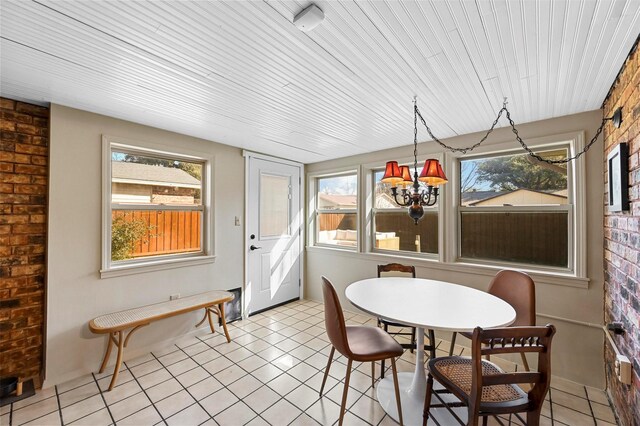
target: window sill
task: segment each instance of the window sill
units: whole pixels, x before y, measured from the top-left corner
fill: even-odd
[[[100,278],[102,279],[130,275],[165,270],[214,263],[215,261],[215,255],[210,255],[206,256],[202,256],[176,259],[152,261],[142,263],[123,265],[100,270]]]
[[[588,289],[590,280],[588,277],[578,277],[569,273],[535,270],[520,266],[504,264],[505,265],[481,265],[473,263],[457,262],[447,263],[441,262],[436,259],[398,254],[381,253],[379,252],[363,253],[338,249],[331,247],[306,246],[306,251],[311,252],[330,254],[333,252],[340,252],[340,254],[356,258],[381,262],[386,262],[393,261],[400,262],[404,261],[413,263],[416,267],[443,270],[451,272],[492,277],[499,271],[503,269],[516,269],[530,274],[536,283],[542,284],[557,285],[577,288]]]

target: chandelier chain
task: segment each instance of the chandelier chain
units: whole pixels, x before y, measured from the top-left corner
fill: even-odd
[[[544,158],[536,153],[522,140],[506,106],[506,98],[504,103],[497,115],[491,126],[482,139],[473,145],[468,147],[460,148],[450,146],[441,141],[434,135],[423,117],[414,100],[414,138],[417,143],[417,126],[415,117],[419,117],[431,138],[441,146],[446,149],[452,152],[458,152],[465,154],[473,150],[482,144],[492,132],[497,124],[503,113],[504,113],[511,127],[516,139],[525,151],[532,157],[541,162],[552,164],[564,164],[577,159],[588,151],[597,140],[604,128],[606,122],[612,118],[603,118],[602,123],[596,131],[594,136],[584,148],[574,156],[556,160]],[[417,148],[414,148],[414,153],[417,162]]]

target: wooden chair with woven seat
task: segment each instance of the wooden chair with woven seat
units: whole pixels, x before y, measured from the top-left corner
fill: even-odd
[[[372,368],[372,386],[374,386],[374,363],[383,359],[391,358],[394,386],[400,425],[403,425],[399,388],[395,358],[402,355],[403,349],[390,335],[379,328],[368,326],[346,326],[342,309],[335,289],[329,280],[322,276],[326,332],[332,345],[319,394],[322,396],[333,358],[336,349],[348,360],[344,387],[339,419],[339,425],[343,424],[352,365],[353,361],[360,362],[371,362]]]
[[[410,349],[411,353],[413,353],[416,346],[416,328],[408,326],[404,324],[393,322],[379,317],[377,320],[378,327],[382,327],[387,332],[393,336],[403,335],[410,336],[410,343],[401,343],[401,346],[405,349]],[[413,278],[416,278],[415,266],[409,265],[404,265],[397,263],[389,263],[391,264],[377,265],[377,274],[379,279],[384,274],[402,274],[409,275]],[[424,350],[429,351],[431,357],[435,357],[435,335],[433,330],[426,330],[430,344],[424,346]],[[410,327],[411,331],[409,333],[398,331],[389,331],[389,327],[405,328]],[[385,366],[385,361],[381,360],[381,378],[384,378]]]
[[[509,270],[500,270],[492,280],[488,289],[488,293],[500,298],[510,304],[516,310],[516,318],[514,322],[511,326],[536,326],[535,283],[528,274],[519,271]],[[456,338],[456,334],[454,331],[452,337],[449,355],[453,355]],[[521,352],[521,357],[526,371],[529,371],[529,366],[525,354]],[[471,339],[471,333],[463,332],[461,335]]]
[[[427,424],[431,408],[446,407],[460,423],[465,424],[450,408],[457,406],[466,406],[468,414],[467,425],[477,425],[481,416],[485,426],[489,415],[506,414],[514,414],[524,423],[518,413],[526,413],[526,424],[532,426],[539,425],[541,409],[550,384],[551,341],[555,333],[555,327],[550,325],[535,327],[509,327],[488,329],[476,328],[472,335],[472,357],[452,356],[431,359],[428,363],[428,376],[423,417],[423,426]],[[504,372],[501,368],[489,361],[482,359],[482,355],[521,353],[538,353],[538,370],[534,372]],[[442,393],[452,393],[462,402],[456,403],[445,403],[442,397]],[[444,389],[433,391],[433,378],[443,385]],[[529,383],[533,387],[525,393],[517,384]],[[441,403],[433,405],[431,401],[433,393]]]

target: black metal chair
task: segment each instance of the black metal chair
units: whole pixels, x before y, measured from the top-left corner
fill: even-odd
[[[411,336],[410,344],[401,343],[401,346],[405,349],[409,349],[413,353],[416,346],[416,328],[403,324],[390,321],[383,318],[377,318],[378,327],[382,327],[384,331],[394,336],[400,335]],[[412,278],[416,278],[415,266],[404,265],[397,263],[389,263],[391,264],[379,265],[377,267],[377,274],[379,279],[384,274],[392,273],[401,274],[410,274]],[[427,330],[427,336],[429,340],[429,344],[424,344],[424,350],[428,350],[431,358],[435,357],[435,335],[433,330]],[[411,332],[393,331],[389,331],[389,326],[400,328],[411,327]],[[384,378],[385,364],[385,360],[381,360],[381,378]]]

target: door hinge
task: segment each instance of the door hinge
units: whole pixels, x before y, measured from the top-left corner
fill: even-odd
[[[299,287],[301,287],[301,279],[299,279]]]

